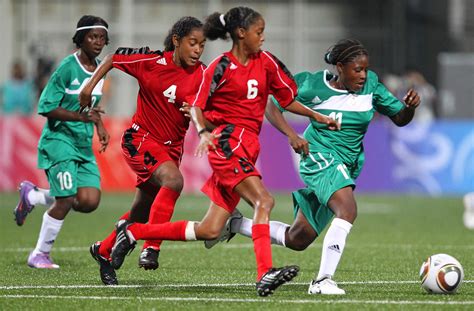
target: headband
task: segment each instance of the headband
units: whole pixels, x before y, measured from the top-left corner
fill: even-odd
[[[219,17],[221,23],[225,28],[226,24],[224,17],[224,14],[221,14]]]
[[[76,29],[76,32],[82,30],[98,28],[101,28],[107,31],[108,33],[108,28],[102,25],[94,25],[90,26],[86,26],[80,27]]]

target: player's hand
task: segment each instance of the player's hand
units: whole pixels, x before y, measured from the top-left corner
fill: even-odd
[[[301,137],[297,135],[293,136],[288,137],[289,143],[296,153],[305,155],[309,154],[309,146],[308,141]]]
[[[205,131],[200,134],[200,141],[198,146],[195,152],[195,156],[202,157],[203,153],[207,155],[209,153],[209,149],[214,150],[218,149],[217,148],[214,143],[213,141],[221,136],[221,134],[214,134],[207,131]]]
[[[190,111],[191,107],[187,102],[183,102],[183,103],[180,109],[179,110],[183,113],[185,117],[190,118],[191,118],[191,116]]]
[[[92,97],[91,94],[86,94],[83,89],[79,94],[78,98],[80,106],[80,108],[79,112],[81,112],[82,113],[86,108],[91,106]]]
[[[103,122],[99,122],[97,126],[97,133],[101,146],[99,149],[99,153],[101,153],[105,151],[108,146],[110,138],[110,136],[105,128],[102,123]]]
[[[410,89],[404,97],[403,100],[405,103],[407,108],[414,110],[415,109],[420,105],[421,101],[421,100],[418,94],[414,89]]]
[[[105,111],[100,107],[95,107],[86,112],[81,113],[83,121],[83,122],[88,123],[92,123],[97,124],[101,119],[100,113],[105,113]]]
[[[340,123],[336,120],[320,113],[316,112],[315,113],[313,119],[317,122],[322,124],[326,124],[329,130],[333,130],[333,131],[342,129]]]

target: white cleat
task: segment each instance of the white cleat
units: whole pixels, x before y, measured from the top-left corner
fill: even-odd
[[[314,280],[311,282],[308,290],[308,294],[312,294],[333,295],[344,295],[345,291],[337,286],[336,282],[332,280],[332,279],[328,277],[325,277],[321,279],[316,281]]]

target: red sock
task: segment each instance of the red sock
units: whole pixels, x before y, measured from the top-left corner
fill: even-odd
[[[256,256],[257,268],[257,282],[272,266],[272,254],[270,236],[269,224],[256,224],[252,226],[252,237],[254,245],[254,251]]]
[[[180,193],[166,187],[161,187],[158,193],[155,198],[151,207],[150,212],[148,223],[151,224],[159,224],[164,223],[170,221],[174,211],[175,204],[177,200],[180,195]],[[162,240],[146,240],[143,246],[143,250],[148,247],[152,247],[159,250]]]
[[[132,234],[136,240],[165,240],[182,241],[186,241],[185,232],[188,221],[183,220],[181,221],[173,222],[169,222],[161,224],[146,224],[134,223],[127,228]]]
[[[101,242],[99,250],[99,254],[103,257],[109,259],[110,259],[111,250],[115,242],[116,234],[115,227],[114,229],[107,238],[106,238]],[[120,220],[124,219],[128,220],[130,216],[130,210],[123,215],[118,219]]]

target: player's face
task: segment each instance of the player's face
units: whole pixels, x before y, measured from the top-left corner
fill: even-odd
[[[81,48],[85,53],[93,58],[99,56],[106,43],[107,33],[105,29],[97,28],[93,28],[87,33],[81,46]]]
[[[356,92],[362,89],[366,81],[368,68],[369,66],[369,61],[367,55],[358,55],[353,61],[343,65],[339,63],[338,68],[339,73],[341,82],[347,90],[351,91]]]
[[[179,62],[183,67],[194,66],[199,60],[204,50],[206,39],[202,29],[194,29],[186,36],[180,39],[175,47],[176,54],[179,58]]]
[[[244,31],[244,43],[250,55],[256,53],[260,51],[262,46],[265,39],[264,32],[265,27],[265,23],[264,18],[260,17]]]

